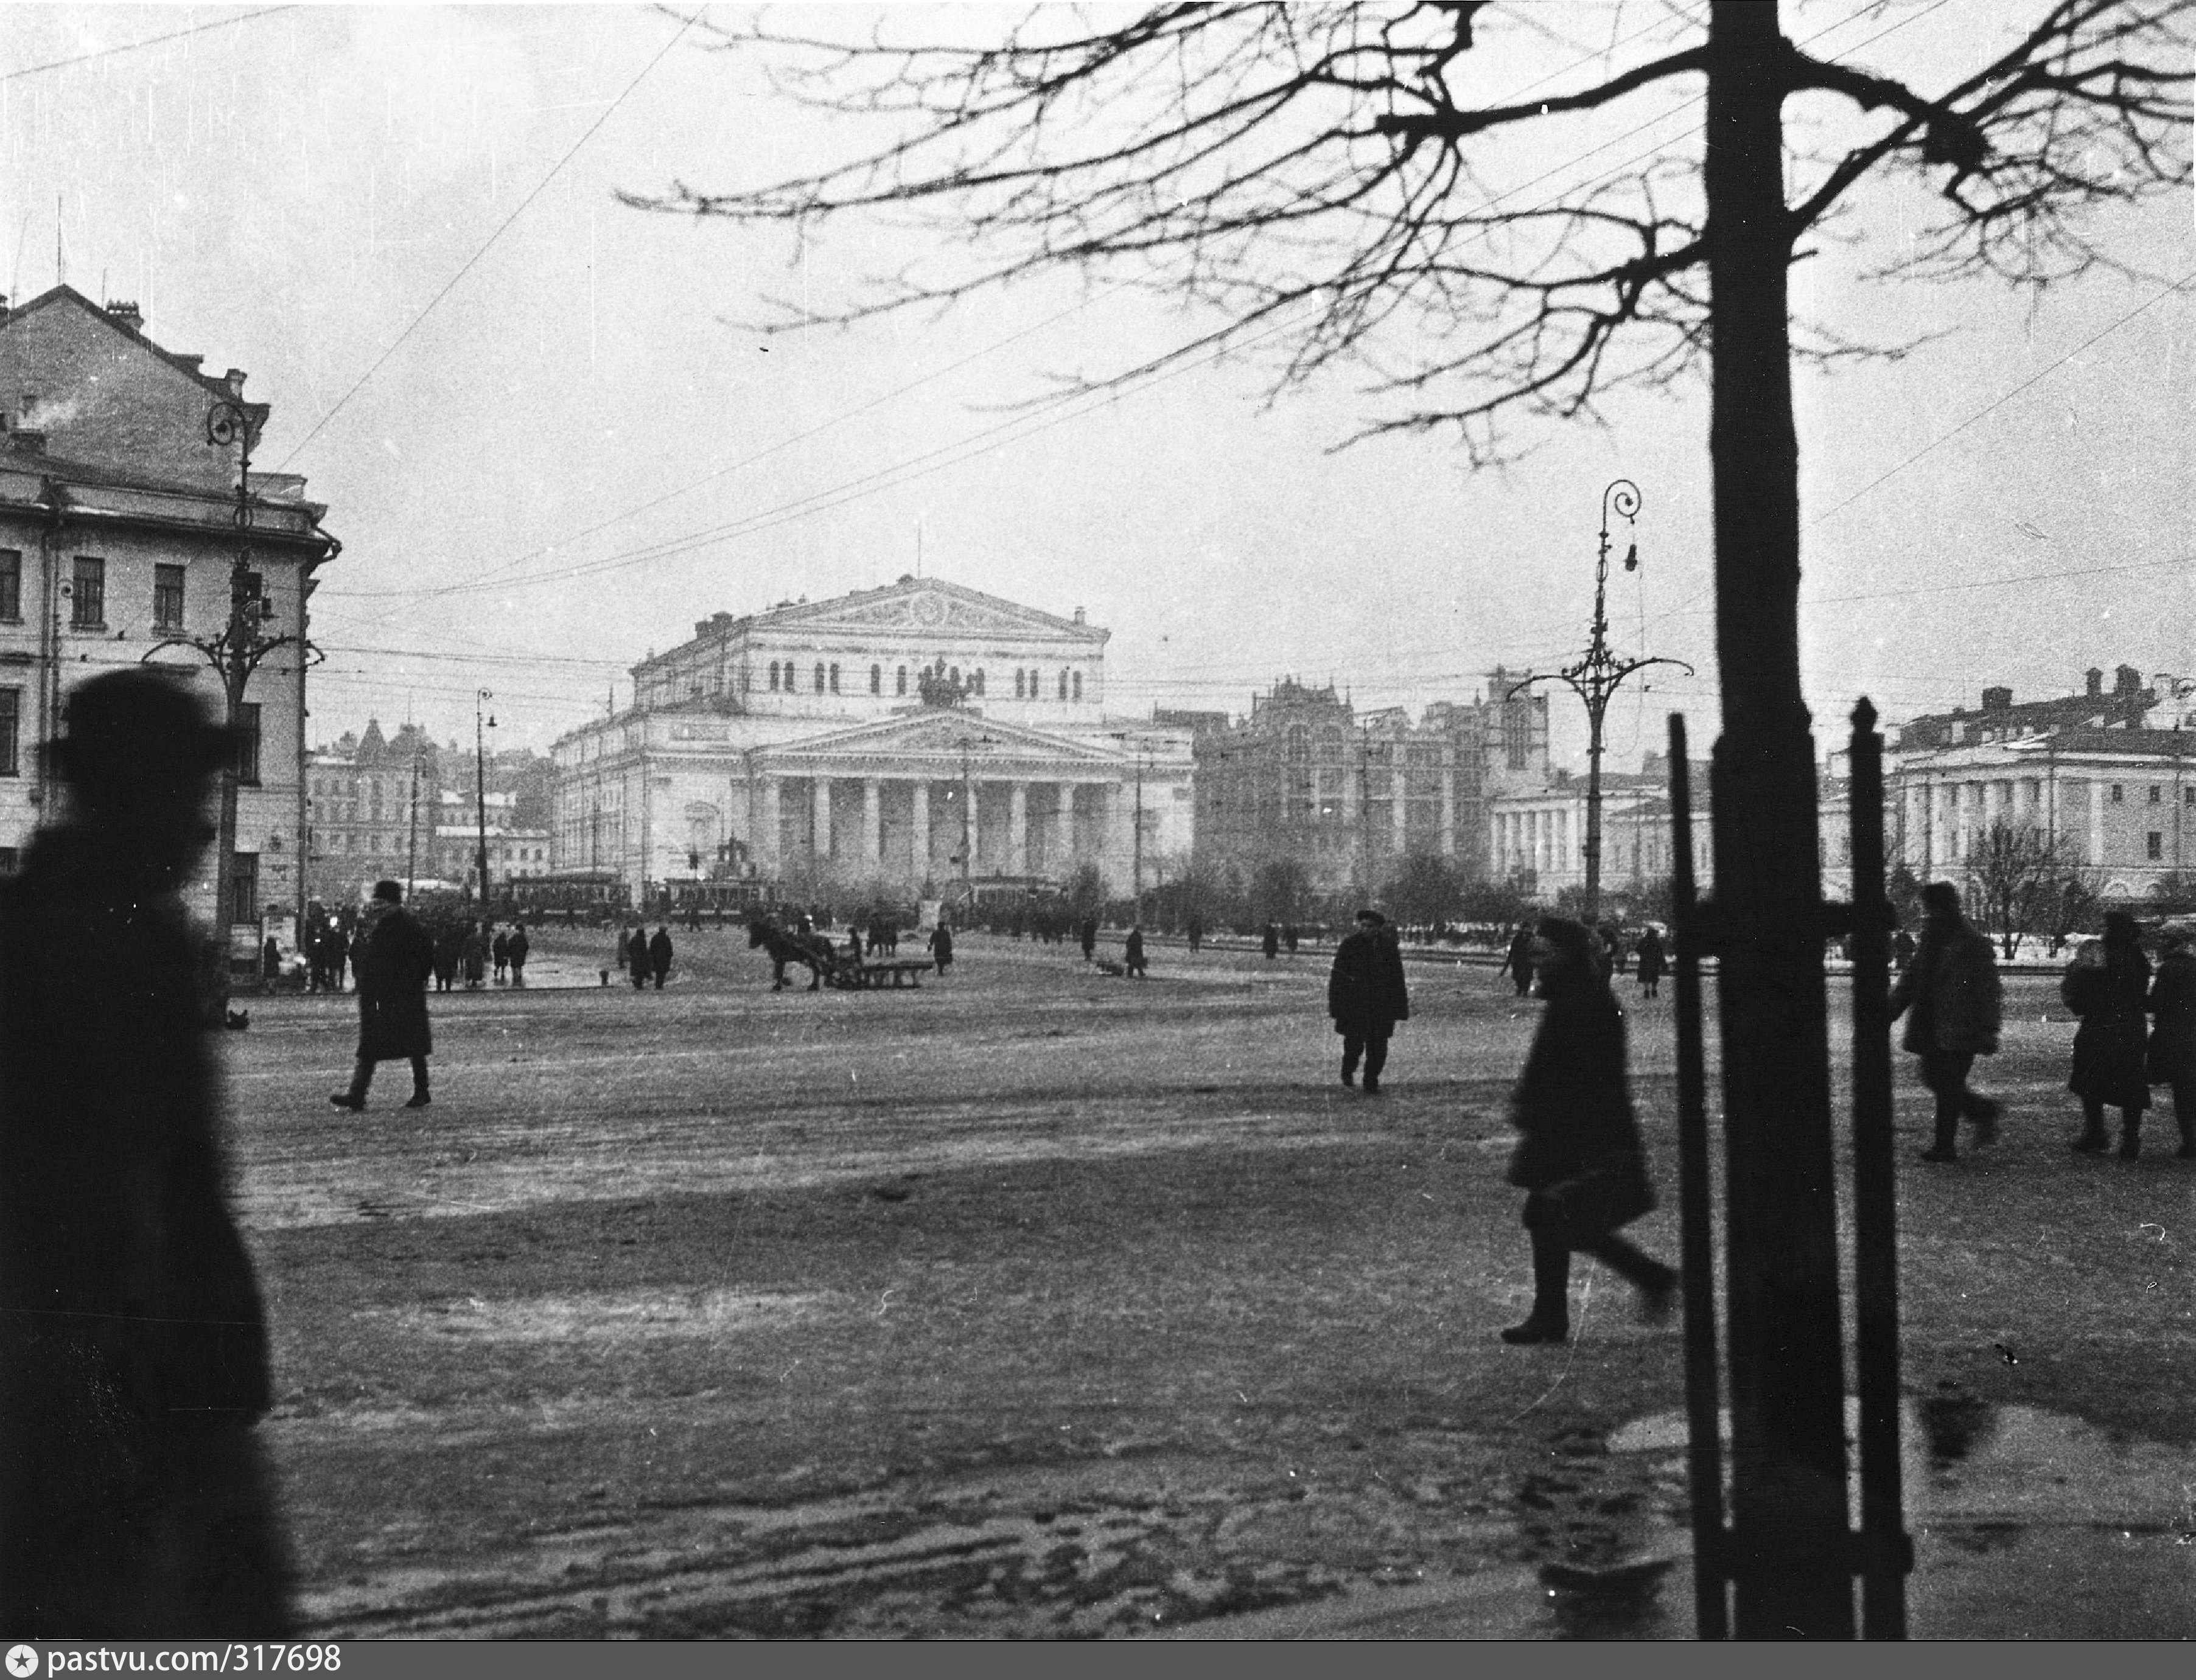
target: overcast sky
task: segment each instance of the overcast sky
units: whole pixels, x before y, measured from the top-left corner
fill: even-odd
[[[0,46],[0,197],[14,298],[53,284],[139,302],[157,343],[249,372],[248,394],[274,407],[258,465],[304,473],[345,549],[315,600],[312,739],[415,717],[442,737],[470,738],[475,689],[493,690],[500,744],[540,746],[629,695],[628,665],[691,634],[696,619],[885,583],[917,566],[935,575],[1110,627],[1112,699],[1124,714],[1163,703],[1240,710],[1278,675],[1335,682],[1372,705],[1470,696],[1489,666],[1558,663],[1584,644],[1602,486],[1621,474],[1642,486],[1641,572],[1611,585],[1617,647],[1690,660],[1701,674],[1619,701],[1611,744],[1626,768],[1681,705],[1702,743],[1714,735],[1704,391],[1619,398],[1603,426],[1525,430],[1518,466],[1477,475],[1439,437],[1337,447],[1370,412],[1346,378],[1266,403],[1258,357],[1190,369],[1116,397],[1026,406],[1209,331],[1213,320],[1108,283],[1062,275],[954,312],[789,336],[755,332],[773,294],[826,303],[922,251],[926,233],[829,227],[795,261],[783,236],[622,209],[612,190],[750,183],[847,143],[663,12],[598,7],[9,7]],[[2031,297],[1978,284],[1860,283],[1894,246],[1913,201],[1883,190],[1801,271],[1795,302],[1838,326],[1882,340],[1937,336],[1902,360],[1800,375],[1809,695],[1824,730],[1865,690],[1892,718],[1965,703],[2001,681],[2023,698],[2073,690],[2088,665],[2196,673],[2190,292],[2164,286],[2196,271],[2187,201],[2101,219],[2099,241],[2155,280],[2100,274]],[[2033,4],[1960,0],[1897,7],[1787,4],[1788,28],[1879,68],[1938,84]],[[1536,7],[1552,33],[1495,38],[1502,73],[1545,72],[1650,14],[1632,4]],[[1583,750],[1576,704],[1557,701],[1559,754]],[[963,35],[998,15],[964,10],[950,21]]]

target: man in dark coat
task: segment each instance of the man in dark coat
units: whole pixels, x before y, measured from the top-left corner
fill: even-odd
[[[624,945],[626,965],[632,985],[636,990],[644,990],[652,973],[650,944],[644,923],[633,927]]]
[[[1099,923],[1095,916],[1088,916],[1082,922],[1079,932],[1079,942],[1084,961],[1090,962],[1094,957]]]
[[[2120,1157],[2130,1160],[2139,1158],[2141,1117],[2150,1099],[2146,1066],[2145,1019],[2151,978],[2149,966],[2138,944],[2138,930],[2131,915],[2117,911],[2106,915],[2104,940],[2087,942],[2061,981],[2061,1000],[2082,1022],[2075,1036],[2068,1088],[2082,1100],[2084,1127],[2072,1146],[2079,1153],[2101,1153],[2110,1146],[2102,1114],[2107,1104],[2121,1109]]]
[[[954,957],[954,939],[950,924],[941,919],[936,925],[928,940],[937,973],[942,977],[950,967]]]
[[[2147,1010],[2154,1019],[2147,1044],[2147,1072],[2150,1083],[2166,1085],[2172,1093],[2181,1144],[2176,1154],[2182,1159],[2196,1158],[2196,930],[2176,922],[2161,931],[2161,952],[2147,1002]]]
[[[1956,888],[1950,882],[1937,880],[1922,889],[1923,928],[1912,958],[1889,993],[1890,1019],[1908,1015],[1902,1047],[1920,1058],[1922,1082],[1936,1097],[1934,1140],[1921,1158],[1939,1163],[1956,1161],[1958,1123],[1963,1115],[1974,1121],[1977,1145],[1995,1140],[2001,1106],[1968,1088],[1967,1080],[1977,1054],[1996,1054],[2002,1021],[2001,988],[1991,942],[1967,924],[1962,913]]]
[[[402,907],[402,889],[396,881],[386,880],[376,883],[367,915],[361,928],[361,955],[355,966],[361,1031],[350,1088],[330,1095],[332,1105],[354,1111],[363,1110],[376,1065],[382,1060],[402,1059],[409,1061],[414,1089],[404,1106],[420,1109],[430,1103],[427,1057],[433,1052],[425,990],[434,964],[435,944],[419,923]]]
[[[1526,1320],[1500,1333],[1511,1344],[1558,1343],[1567,1339],[1569,1256],[1574,1250],[1591,1254],[1636,1285],[1644,1318],[1654,1323],[1667,1314],[1678,1274],[1615,1233],[1654,1206],[1638,1133],[1629,1099],[1622,1015],[1600,966],[1598,942],[1584,924],[1552,916],[1540,922],[1531,955],[1546,1004],[1512,1100],[1512,1120],[1522,1134],[1508,1170],[1508,1181],[1529,1191],[1523,1221],[1530,1234],[1534,1284],[1534,1306]]]
[[[69,791],[65,819],[36,835],[17,879],[0,884],[0,1625],[11,1638],[281,1639],[291,1630],[287,1563],[274,1510],[274,1483],[253,1434],[271,1399],[268,1337],[252,1265],[225,1203],[216,1072],[203,1041],[201,945],[176,892],[214,833],[205,812],[211,776],[234,749],[183,685],[137,668],[94,678],[69,696],[66,736],[48,749]]]
[[[1124,971],[1127,977],[1147,979],[1144,938],[1140,926],[1132,926],[1127,934],[1124,947]]]
[[[1526,924],[1520,924],[1508,948],[1503,964],[1498,969],[1498,979],[1505,972],[1512,976],[1517,996],[1525,996],[1530,992],[1534,975],[1534,939],[1531,929]]]
[[[1261,944],[1263,957],[1269,961],[1274,960],[1279,953],[1280,943],[1280,931],[1277,924],[1268,921],[1263,929]]]
[[[657,930],[647,946],[648,962],[656,990],[662,990],[673,963],[673,948],[665,924],[659,924]]]
[[[1643,996],[1649,998],[1658,997],[1660,980],[1667,967],[1666,954],[1658,928],[1650,924],[1641,934],[1637,949],[1638,980]]]
[[[514,927],[510,938],[507,952],[511,972],[511,985],[523,988],[524,968],[530,950],[529,937],[523,924]]]
[[[1364,1068],[1363,1092],[1377,1095],[1394,1026],[1409,1016],[1405,975],[1396,938],[1378,912],[1367,908],[1357,912],[1355,929],[1339,943],[1330,976],[1327,1008],[1344,1042],[1341,1082],[1352,1086],[1361,1056]]]

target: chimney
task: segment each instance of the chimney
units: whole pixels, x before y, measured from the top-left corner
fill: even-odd
[[[2010,710],[2013,703],[2013,692],[2009,687],[1997,686],[1985,689],[1981,696],[1981,709],[1985,713]]]
[[[1085,608],[1078,605],[1073,609],[1072,621],[1076,625],[1084,625],[1086,621]]]
[[[2089,698],[2101,697],[2103,673],[2100,668],[2091,667],[2085,673],[2086,686],[2086,696]]]
[[[2128,696],[2141,692],[2143,688],[2142,676],[2135,667],[2124,664],[2115,669],[2115,695]]]
[[[231,396],[240,399],[247,376],[245,370],[231,367],[225,373],[223,381]]]
[[[105,304],[105,312],[109,317],[135,332],[142,330],[143,318],[137,304],[133,301],[110,301]]]

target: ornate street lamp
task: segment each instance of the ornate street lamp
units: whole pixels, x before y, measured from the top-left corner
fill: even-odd
[[[1511,697],[1544,680],[1561,680],[1572,687],[1586,706],[1589,722],[1589,774],[1585,857],[1586,880],[1584,915],[1589,922],[1598,919],[1601,872],[1602,827],[1601,764],[1604,750],[1604,724],[1608,704],[1626,677],[1647,667],[1668,663],[1694,675],[1694,667],[1683,661],[1649,655],[1620,661],[1608,648],[1605,592],[1610,541],[1609,518],[1611,509],[1632,525],[1642,504],[1642,494],[1633,481],[1619,478],[1604,488],[1597,562],[1595,603],[1589,649],[1581,661],[1552,675],[1528,677],[1508,690]],[[1630,542],[1623,563],[1626,572],[1637,571],[1639,563],[1636,541]]]
[[[266,597],[263,575],[251,565],[251,533],[252,516],[249,477],[255,430],[251,407],[239,401],[221,397],[211,405],[205,422],[208,446],[239,448],[239,465],[234,522],[238,543],[230,573],[230,609],[222,630],[213,637],[168,636],[155,642],[140,659],[147,664],[168,647],[191,647],[206,657],[223,684],[225,723],[239,748],[221,771],[216,846],[216,944],[219,956],[214,983],[214,1007],[224,1009],[228,989],[228,947],[235,909],[234,873],[244,698],[250,677],[270,654],[295,644],[306,664],[320,662],[321,652],[297,634],[266,632],[275,608]]]

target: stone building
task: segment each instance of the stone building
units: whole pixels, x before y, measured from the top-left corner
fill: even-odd
[[[1970,855],[1994,823],[2031,829],[2091,877],[2106,900],[2139,904],[2196,869],[2196,700],[2187,679],[2160,675],[2147,682],[2135,667],[2121,665],[2107,690],[2101,669],[2089,669],[2081,693],[2016,704],[2009,688],[1984,689],[1978,708],[1917,718],[1901,726],[1886,756],[1886,846],[1920,879],[1964,880]]]
[[[1194,736],[1198,856],[1202,864],[1249,879],[1264,864],[1286,858],[1301,864],[1314,892],[1373,891],[1408,852],[1448,857],[1468,880],[1488,877],[1488,802],[1509,789],[1538,783],[1546,776],[1548,713],[1546,696],[1510,692],[1523,675],[1496,669],[1484,694],[1471,701],[1430,704],[1415,725],[1401,707],[1360,713],[1334,690],[1284,678],[1254,701],[1246,718],[1201,727]]]
[[[312,846],[309,896],[330,905],[363,899],[379,879],[405,880],[408,869],[422,891],[436,883],[471,892],[476,887],[480,812],[476,803],[476,756],[454,742],[439,746],[419,726],[407,723],[387,738],[371,718],[364,733],[312,751],[307,761]],[[492,885],[550,869],[549,761],[529,749],[497,753],[488,760],[486,806]]]
[[[633,707],[571,731],[554,744],[554,860],[558,869],[614,870],[639,896],[725,869],[781,882],[801,894],[876,887],[908,895],[1064,880],[1085,862],[1097,866],[1112,891],[1128,893],[1142,864],[1188,850],[1191,826],[1189,729],[1112,718],[1105,712],[1105,632],[1076,613],[1062,619],[936,578],[903,577],[893,585],[819,602],[786,602],[743,617],[720,613],[697,623],[692,640],[633,667]]]
[[[294,913],[301,902],[307,819],[304,736],[306,662],[300,656],[315,571],[339,551],[299,476],[251,470],[249,567],[238,569],[237,488],[245,437],[256,442],[270,408],[243,399],[245,372],[206,375],[200,357],[169,352],[146,338],[136,305],[113,302],[102,308],[64,285],[13,309],[0,298],[0,867],[10,866],[32,831],[53,811],[56,794],[37,748],[55,734],[70,690],[98,673],[150,661],[186,673],[218,714],[226,704],[219,678],[194,642],[211,643],[230,624],[233,588],[240,588],[264,634],[298,638],[261,664],[245,690],[234,881],[237,926]],[[211,921],[216,897],[211,855],[185,891],[194,909]],[[218,411],[240,417],[243,435],[211,443],[210,424]]]
[[[1512,883],[1536,903],[1553,906],[1566,890],[1582,890],[1586,882],[1585,846],[1588,822],[1588,786],[1586,777],[1557,769],[1540,788],[1505,793],[1489,802],[1488,843],[1492,878]],[[1638,774],[1604,771],[1602,778],[1602,892],[1609,899],[1656,888],[1674,873],[1675,841],[1669,794],[1669,765],[1664,754],[1647,753]],[[1713,884],[1709,765],[1694,763],[1690,776],[1694,867],[1696,889],[1705,895]]]

